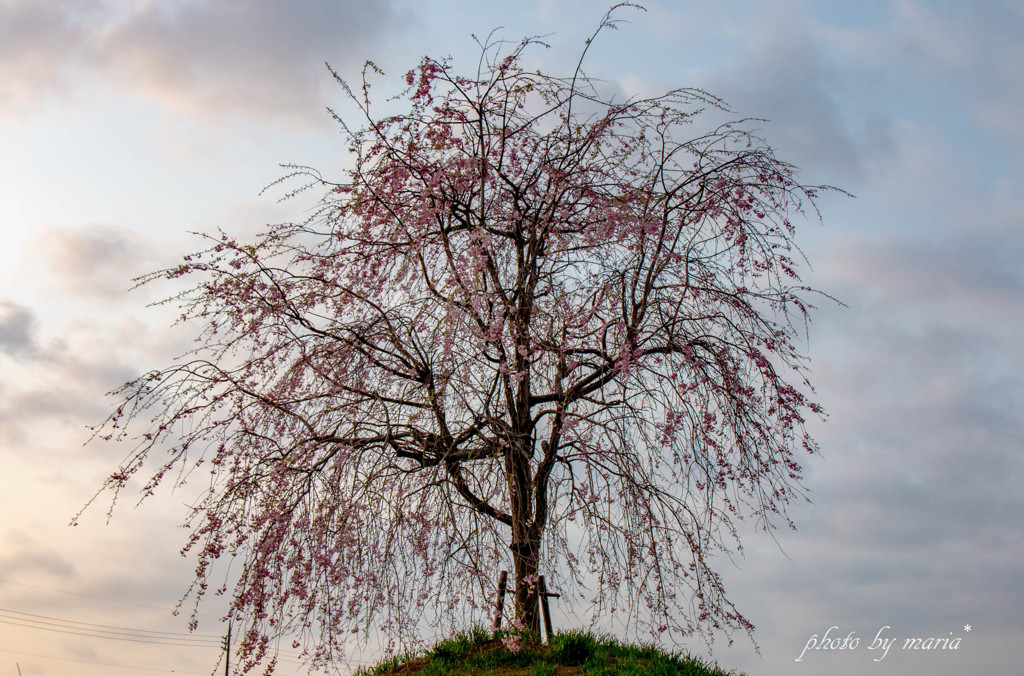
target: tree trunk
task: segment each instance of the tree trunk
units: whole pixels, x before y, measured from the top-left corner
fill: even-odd
[[[515,617],[527,631],[540,632],[537,582],[540,548],[540,533],[534,520],[533,510],[530,459],[532,455],[532,445],[530,441],[530,419],[518,421],[524,432],[518,434],[505,457],[510,502],[511,532],[510,548],[513,560],[515,592]]]
[[[515,578],[515,615],[526,631],[540,632],[538,598],[538,585],[539,543],[528,541],[513,541],[511,548],[513,557]]]

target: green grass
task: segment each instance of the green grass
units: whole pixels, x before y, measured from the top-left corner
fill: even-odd
[[[519,652],[513,653],[506,649],[500,639],[493,638],[490,632],[482,628],[474,628],[437,644],[423,654],[394,657],[375,666],[358,670],[356,676],[437,676],[469,674],[484,676],[565,676],[578,674],[589,676],[741,676],[700,660],[680,654],[670,654],[652,645],[625,645],[612,638],[575,631],[556,633],[548,645],[540,644],[535,637],[523,639]]]

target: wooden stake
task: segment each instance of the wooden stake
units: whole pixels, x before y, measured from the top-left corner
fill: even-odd
[[[500,629],[502,621],[504,597],[506,593],[508,573],[506,570],[501,570],[499,577],[498,588],[493,629],[495,633]]]
[[[550,643],[550,640],[553,633],[549,609],[548,597],[553,597],[558,598],[559,594],[548,593],[546,587],[543,574],[538,577],[538,585],[539,597],[545,626],[546,636],[546,642]]]

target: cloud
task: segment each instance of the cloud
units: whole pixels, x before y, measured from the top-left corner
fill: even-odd
[[[36,340],[36,328],[37,322],[34,314],[31,310],[8,299],[0,299],[0,353],[14,357],[35,356],[38,351]]]
[[[965,35],[958,35],[971,50],[966,81],[970,90],[974,116],[983,126],[996,133],[1008,132],[1014,135],[1019,143],[1024,140],[1024,45],[1020,38],[1024,31],[1024,6],[1019,2],[989,2],[969,9],[965,7],[949,20],[955,25],[964,27]]]
[[[58,297],[41,307],[29,307],[10,301],[0,301],[0,447],[9,447],[27,455],[46,450],[54,460],[74,452],[88,436],[87,426],[101,422],[110,412],[114,400],[104,395],[151,368],[166,363],[169,355],[181,354],[191,345],[190,337],[183,327],[168,328],[167,312],[158,312],[146,322],[131,317],[125,309],[101,298],[97,306],[101,308],[93,317],[89,295],[82,293],[70,316],[55,315],[65,302]],[[63,438],[58,450],[49,449],[48,445],[56,438]]]
[[[923,224],[886,219],[892,231],[883,237],[851,232],[828,241],[827,258],[815,258],[830,290],[849,304],[847,308],[824,306],[812,327],[812,365],[820,399],[832,415],[827,423],[813,426],[825,457],[808,459],[805,481],[814,505],[794,505],[790,512],[801,532],[779,534],[787,559],[763,535],[746,538],[747,559],[732,588],[757,625],[768,662],[737,665],[753,673],[795,673],[792,662],[810,635],[834,625],[865,638],[887,623],[900,635],[944,635],[967,622],[985,629],[969,641],[971,660],[1006,660],[997,645],[1024,630],[1007,599],[1024,598],[1017,562],[1024,556],[1024,535],[1016,517],[1024,507],[1024,496],[1017,488],[1024,466],[1019,450],[1024,434],[1024,360],[1017,345],[1024,324],[1019,301],[1024,279],[1014,263],[1024,239],[996,214],[980,230],[966,230],[956,214],[961,205],[949,203],[947,218]],[[837,676],[860,673],[899,674],[922,669],[921,655],[894,654],[878,665],[863,651],[848,658],[821,656],[805,674],[822,668]],[[948,656],[932,673],[958,673],[962,668]],[[961,199],[975,199],[968,189]]]
[[[127,298],[127,290],[133,286],[133,278],[150,271],[160,265],[161,253],[156,242],[128,229],[107,225],[95,225],[77,228],[43,227],[36,238],[33,265],[44,260],[50,274],[46,277],[52,287],[71,292],[80,299],[90,296],[109,302]]]
[[[995,0],[974,5],[924,3],[910,0],[892,3],[887,22],[881,27],[871,29],[823,26],[822,30],[847,56],[872,69],[880,80],[890,84],[913,82],[915,87],[939,84],[939,96],[953,99],[951,107],[964,106],[981,126],[991,132],[1012,134],[1018,142],[1024,140],[1024,48],[1020,36],[1024,30],[1024,5],[1014,0]],[[935,105],[937,101],[921,102]]]
[[[172,264],[178,255],[162,249],[159,241],[124,228],[104,225],[75,228],[44,226],[31,240],[13,277],[26,280],[17,290],[21,298],[0,300],[0,443],[27,453],[38,452],[57,434],[66,434],[75,449],[88,437],[86,427],[104,420],[114,400],[103,395],[191,347],[191,327],[172,327],[176,313],[171,307],[145,308],[147,302],[169,297],[181,288],[168,283],[128,293],[135,277]]]
[[[102,13],[104,3],[93,0],[70,2],[66,0],[0,0],[0,112],[23,112],[32,109],[50,97],[66,92],[71,87],[76,69],[89,66],[94,52],[90,45],[90,34],[96,27],[95,22]]]
[[[784,158],[817,175],[827,175],[832,183],[862,179],[872,166],[889,155],[893,144],[893,129],[887,117],[870,109],[852,114],[842,102],[841,90],[853,76],[833,63],[824,47],[813,37],[809,28],[797,24],[793,26],[779,26],[779,32],[756,33],[751,50],[735,65],[715,75],[707,75],[710,85],[739,115],[765,118],[769,122],[758,124],[772,144],[784,154]]]
[[[8,551],[0,560],[0,579],[24,579],[30,576],[37,578],[42,576],[67,579],[74,578],[76,573],[74,565],[67,560],[66,556],[40,542],[32,541],[32,548],[13,552]],[[5,538],[9,548],[17,538],[8,533]]]
[[[803,168],[814,180],[834,183],[858,193],[880,173],[892,176],[887,170],[906,143],[905,134],[944,134],[952,150],[952,161],[962,169],[984,157],[989,172],[997,171],[1002,163],[1018,162],[1024,133],[1024,55],[1024,7],[1019,2],[995,1],[978,7],[899,0],[888,5],[888,11],[872,11],[873,21],[847,23],[814,17],[807,3],[771,3],[759,12],[748,12],[727,20],[714,9],[710,18],[697,11],[657,10],[661,29],[695,32],[694,38],[711,53],[726,50],[710,69],[696,53],[690,60],[689,80],[723,98],[739,115],[767,118],[762,130],[781,156]],[[986,134],[1003,134],[998,140]]]
[[[817,325],[814,369],[820,396],[832,414],[828,423],[814,426],[825,457],[807,459],[806,482],[815,505],[797,504],[790,511],[800,532],[778,534],[786,555],[776,551],[773,541],[758,533],[744,539],[748,555],[740,572],[725,571],[734,599],[758,626],[766,664],[729,662],[752,673],[809,673],[820,671],[824,656],[810,672],[792,671],[792,661],[809,636],[834,625],[863,637],[888,623],[902,636],[931,633],[941,636],[968,621],[984,628],[986,639],[1007,638],[1024,630],[1005,600],[1024,597],[1017,563],[1024,554],[1024,537],[1016,517],[1024,507],[1024,496],[1017,488],[1024,466],[1019,450],[1024,433],[1024,364],[1012,356],[1010,343],[981,326],[958,326],[946,321],[943,306],[919,307],[906,300],[870,299],[867,293]],[[910,673],[921,668],[916,660],[875,665],[869,659],[847,663],[834,655],[827,658],[827,672],[841,676],[863,673],[866,664],[878,674]],[[970,656],[998,661],[1000,653],[986,654],[972,639]],[[958,665],[946,662],[931,673],[958,673]]]
[[[827,423],[814,428],[825,455],[807,462],[806,484],[816,505],[794,505],[791,513],[801,532],[779,534],[788,559],[761,535],[745,539],[748,555],[741,574],[726,574],[739,604],[763,630],[759,635],[768,663],[733,664],[753,673],[813,673],[826,663],[831,674],[919,672],[925,666],[920,655],[892,655],[879,666],[862,651],[849,659],[825,655],[803,672],[793,670],[793,660],[810,635],[837,624],[862,636],[890,623],[902,635],[934,633],[939,636],[968,622],[984,627],[985,635],[970,636],[970,660],[987,660],[997,672],[1007,653],[998,645],[1024,630],[1012,609],[1024,594],[1016,564],[1024,554],[1024,534],[1016,516],[1024,507],[1024,495],[1017,489],[1024,467],[1019,451],[1024,432],[1024,355],[1018,338],[1024,327],[1022,202],[1010,176],[992,180],[989,153],[965,146],[956,131],[972,100],[941,112],[956,124],[938,124],[932,110],[921,111],[918,91],[902,98],[901,119],[884,122],[890,141],[880,139],[876,151],[856,144],[826,146],[830,139],[857,139],[846,113],[828,112],[832,102],[848,100],[849,91],[862,91],[872,66],[814,77],[817,68],[831,69],[827,60],[817,66],[803,64],[780,46],[763,52],[791,65],[793,84],[754,68],[751,89],[779,87],[791,97],[809,86],[812,94],[791,104],[820,111],[801,123],[822,146],[823,167],[850,160],[869,170],[858,182],[861,198],[825,212],[825,225],[807,250],[815,267],[813,284],[846,302],[846,309],[822,302],[811,330],[812,369],[820,400],[832,415]],[[964,74],[982,35],[972,34],[970,44],[936,45],[938,65],[892,57],[899,44],[891,26],[873,35],[894,69],[914,88],[926,68],[938,78],[941,67]],[[948,656],[931,673],[958,673],[964,670]],[[789,48],[794,55],[823,56],[811,42]],[[917,29],[938,36],[947,15]],[[811,153],[813,144],[790,139],[777,144]],[[785,113],[777,121],[786,127],[784,94],[775,104],[766,99]],[[771,78],[757,83],[758,71]]]
[[[913,316],[941,314],[950,325],[979,321],[987,323],[1024,320],[1024,309],[1019,301],[1024,292],[1024,274],[1018,264],[1024,254],[1024,237],[1014,229],[1002,227],[947,235],[937,232],[915,236],[905,234],[862,238],[845,237],[832,239],[832,246],[819,261],[821,269],[829,271],[830,287],[842,298],[854,293],[862,299],[872,298],[891,307],[913,305]]]
[[[346,2],[251,0],[193,0],[135,3],[125,6],[98,0],[83,3],[64,0],[0,0],[0,74],[6,84],[0,106],[18,112],[47,96],[72,94],[85,78],[71,77],[83,73],[112,88],[132,91],[194,115],[242,114],[258,118],[289,118],[319,121],[323,116],[324,90],[330,83],[322,64],[328,60],[341,69],[369,58],[400,29],[404,22],[388,0],[350,0]]]

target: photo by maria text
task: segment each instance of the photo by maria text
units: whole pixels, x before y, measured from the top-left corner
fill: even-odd
[[[815,651],[827,652],[857,650],[863,647],[874,655],[873,661],[882,661],[892,648],[903,650],[927,651],[942,650],[959,650],[963,637],[950,632],[945,637],[921,636],[899,637],[895,636],[890,625],[885,625],[876,631],[874,637],[870,642],[863,642],[854,630],[843,635],[838,626],[832,626],[821,635],[813,634],[808,640],[804,648],[795,661],[800,662],[813,655]],[[963,627],[963,633],[971,632],[971,626],[966,623]]]

